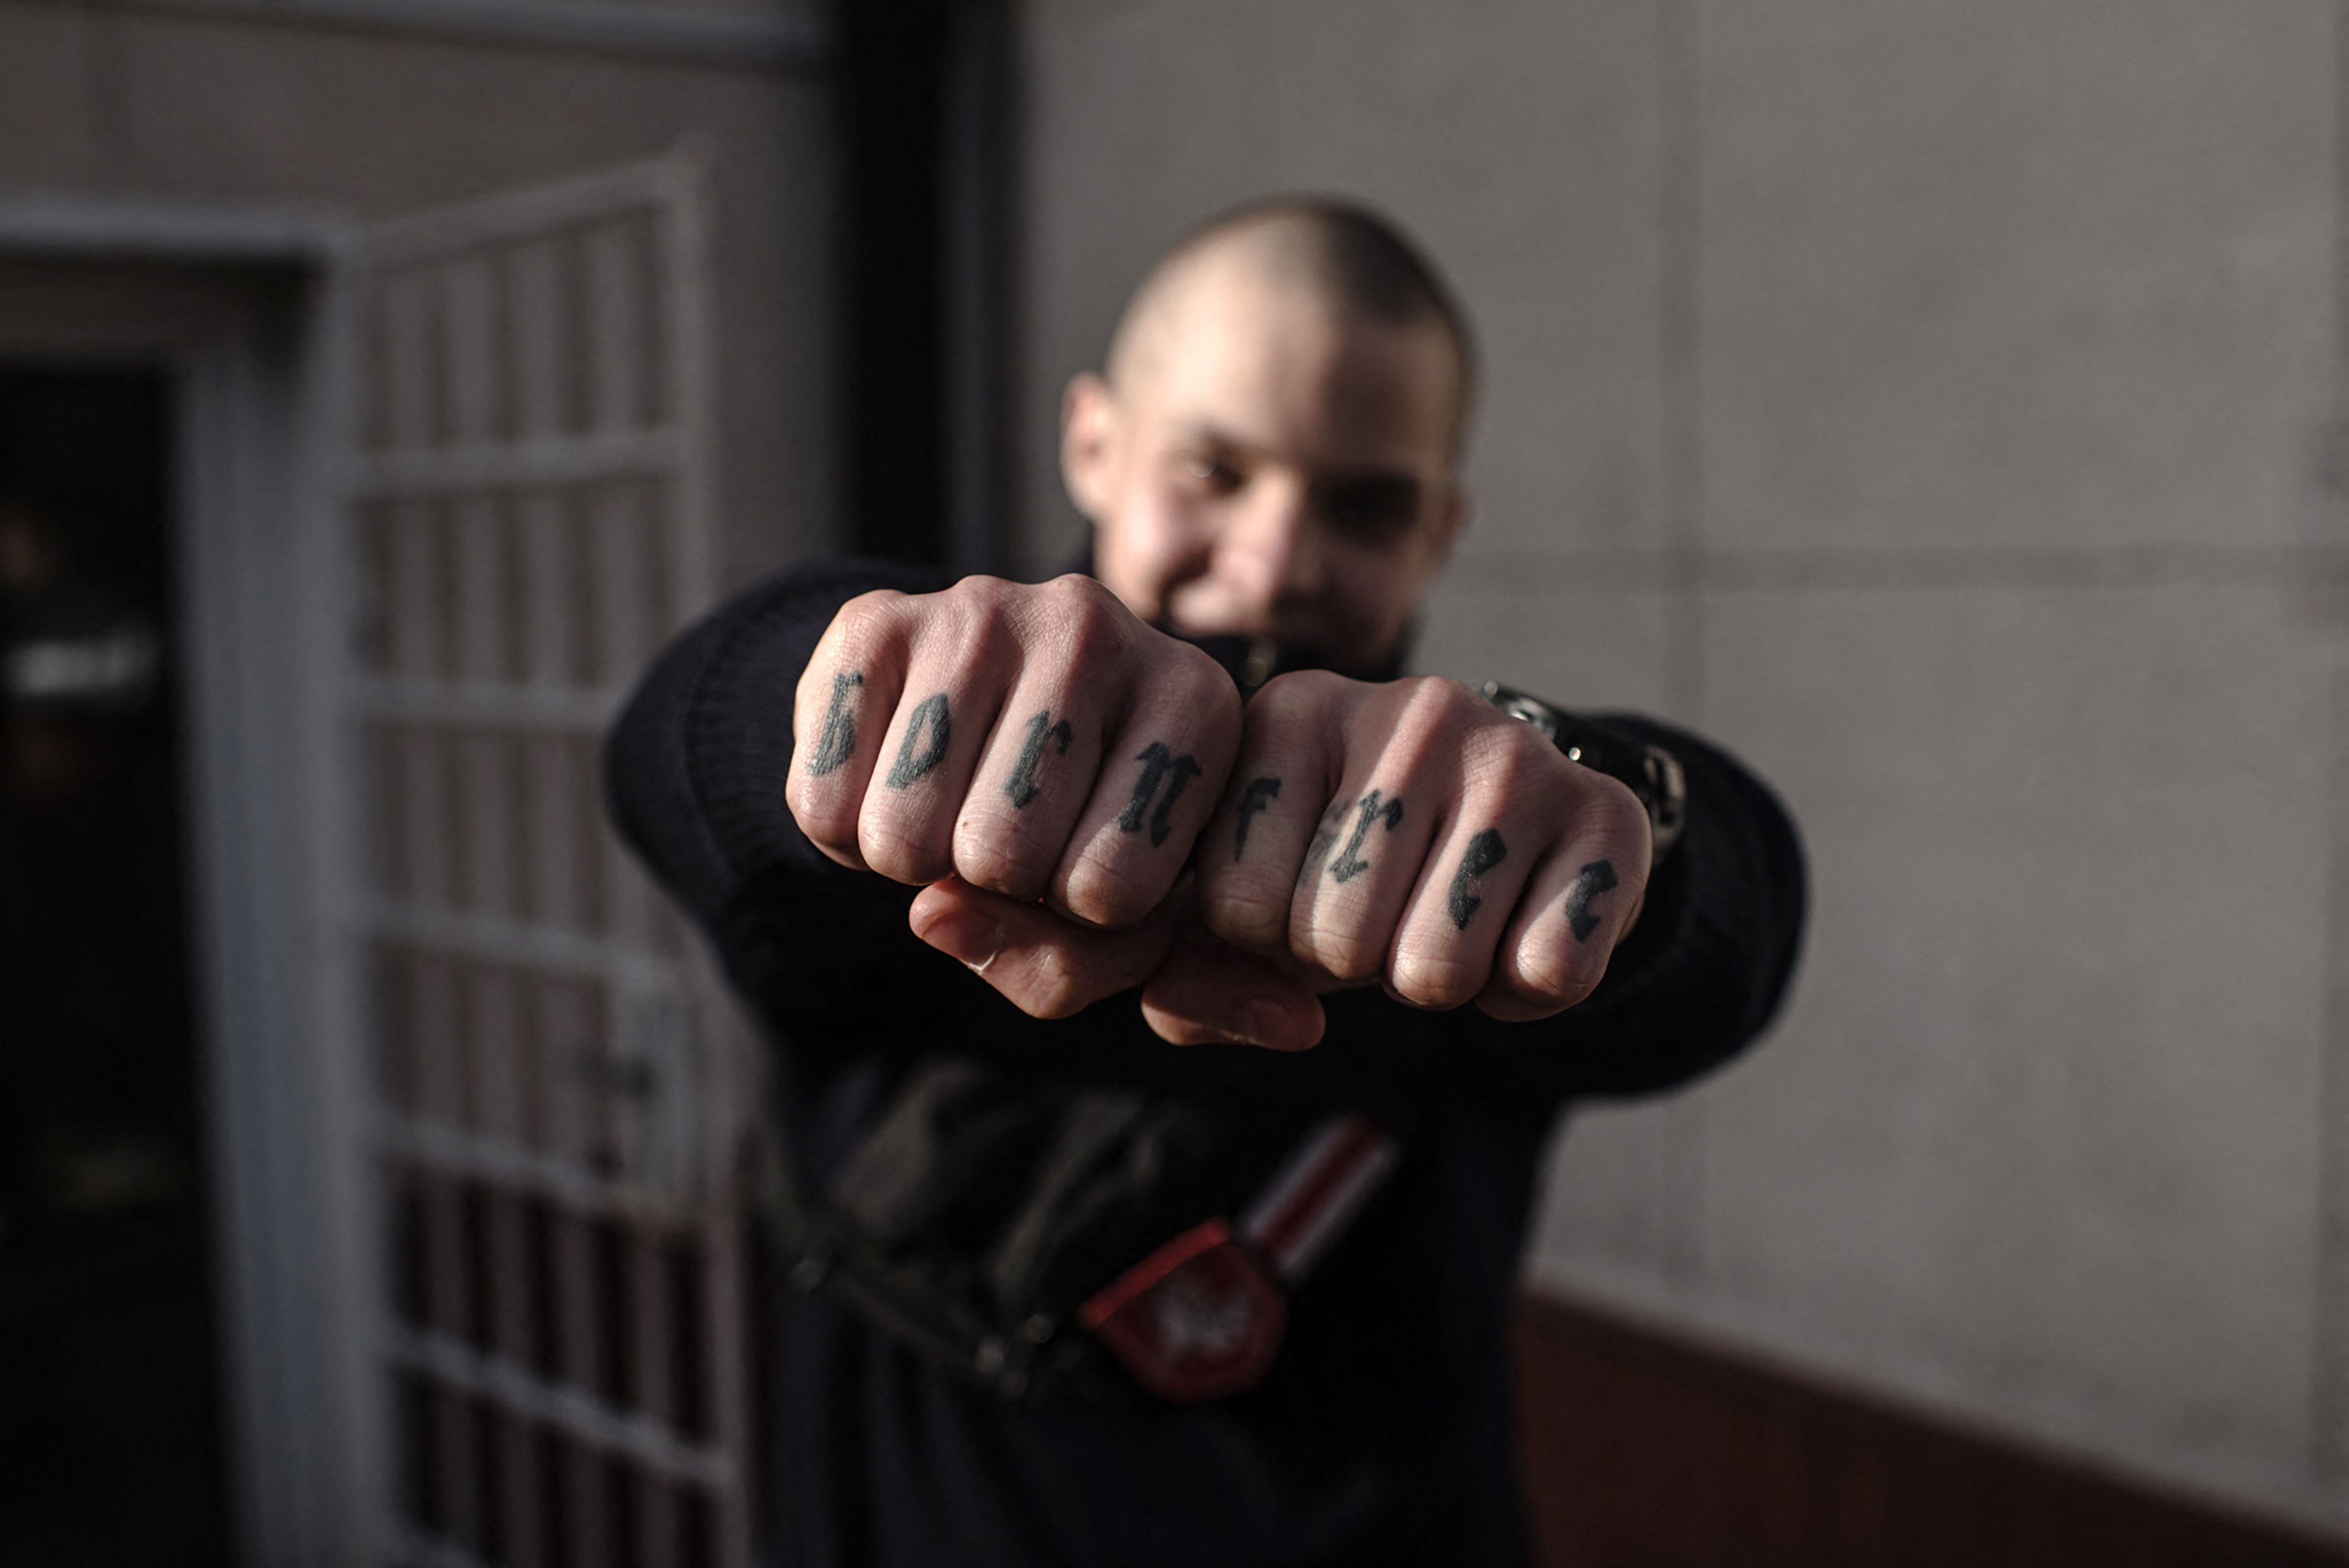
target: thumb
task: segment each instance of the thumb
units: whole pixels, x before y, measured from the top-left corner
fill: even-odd
[[[1136,924],[1111,929],[1084,926],[1038,903],[1020,902],[950,877],[931,884],[916,896],[909,911],[909,923],[918,939],[963,963],[1024,1012],[1040,1018],[1065,1018],[1104,996],[1138,985],[1158,967],[1171,944],[1176,911],[1171,899]]]

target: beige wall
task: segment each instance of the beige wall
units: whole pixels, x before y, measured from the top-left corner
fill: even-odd
[[[830,354],[832,132],[828,91],[820,72],[643,58],[532,43],[494,44],[254,19],[229,11],[188,13],[0,0],[0,198],[54,193],[298,204],[365,219],[572,175],[662,152],[692,137],[711,150],[721,488],[728,575],[736,581],[782,558],[824,549],[834,538]]]
[[[1575,703],[1651,707],[1723,738],[1782,788],[1810,837],[1817,902],[1809,960],[1788,1017],[1751,1060],[1673,1102],[1585,1113],[1557,1157],[1532,1274],[1963,1415],[2349,1532],[2349,533],[2324,475],[2335,352],[2337,6],[2319,0],[2147,4],[2143,0],[1921,0],[1875,7],[1799,0],[1029,0],[1022,44],[1029,110],[1020,473],[1027,562],[1053,562],[1076,536],[1050,461],[1059,385],[1097,356],[1123,289],[1164,238],[1209,209],[1271,188],[1336,188],[1377,200],[1425,237],[1480,319],[1492,376],[1472,470],[1480,517],[1432,614],[1422,665],[1474,680],[1494,674]]]

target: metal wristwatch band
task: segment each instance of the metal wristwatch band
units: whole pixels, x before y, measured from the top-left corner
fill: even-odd
[[[1488,680],[1482,688],[1485,698],[1500,711],[1531,724],[1573,761],[1611,778],[1630,788],[1647,811],[1651,827],[1654,861],[1660,864],[1679,840],[1685,823],[1686,789],[1682,765],[1671,752],[1560,708],[1529,694]]]

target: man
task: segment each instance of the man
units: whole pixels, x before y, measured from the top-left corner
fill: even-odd
[[[1468,332],[1440,281],[1382,220],[1339,203],[1285,200],[1212,222],[1155,266],[1121,321],[1102,377],[1079,376],[1064,402],[1063,472],[1093,531],[1091,571],[1035,586],[843,563],[790,572],[719,611],[657,664],[615,734],[609,773],[622,827],[709,935],[771,1040],[793,1284],[779,1324],[781,1561],[791,1563],[1523,1563],[1510,1441],[1506,1317],[1544,1132],[1568,1098],[1670,1088],[1733,1054],[1775,1012],[1798,944],[1805,885],[1793,830],[1764,789],[1702,742],[1633,718],[1600,724],[1521,703],[1527,724],[1454,682],[1398,679],[1413,619],[1467,517],[1455,470],[1474,384]]]

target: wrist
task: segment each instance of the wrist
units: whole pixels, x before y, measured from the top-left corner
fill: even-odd
[[[1487,681],[1482,689],[1485,700],[1502,712],[1530,724],[1550,739],[1568,759],[1617,780],[1630,789],[1648,814],[1652,834],[1652,864],[1661,865],[1677,844],[1686,820],[1686,779],[1681,761],[1670,751],[1497,682]]]

